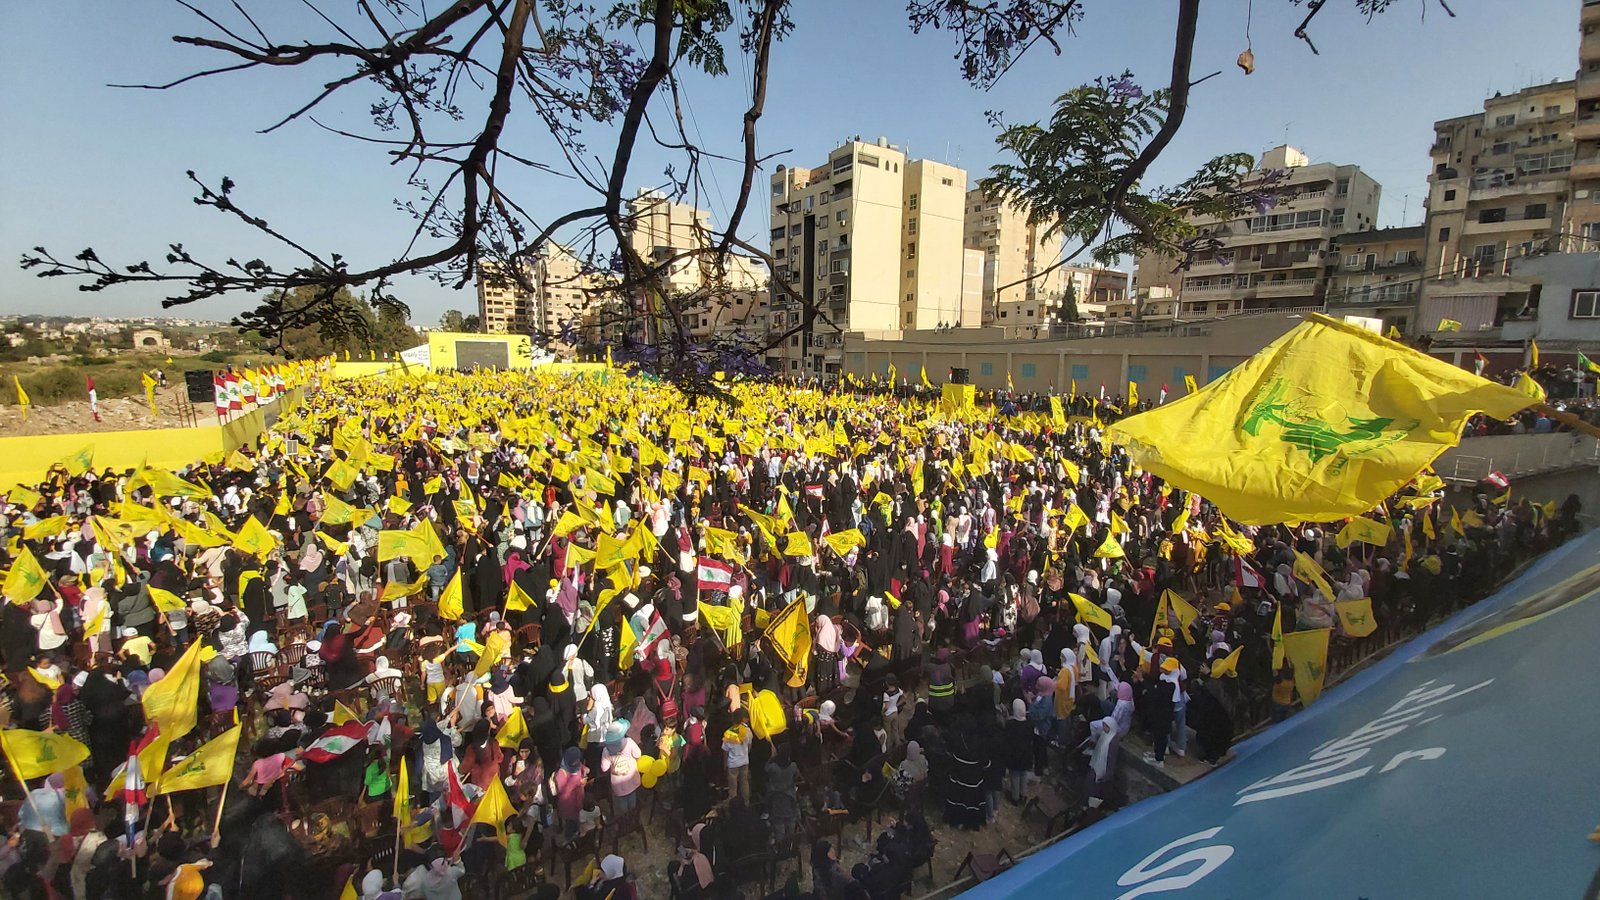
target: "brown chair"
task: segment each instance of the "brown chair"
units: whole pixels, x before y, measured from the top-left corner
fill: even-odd
[[[268,671],[276,666],[277,659],[274,653],[266,651],[254,651],[248,653],[247,657],[253,673],[259,674]]]
[[[305,658],[307,651],[307,645],[303,642],[297,642],[285,646],[280,652],[279,657],[281,662],[289,666],[299,665]]]
[[[1025,820],[1030,810],[1036,810],[1045,818],[1045,829],[1043,837],[1048,838],[1056,834],[1060,829],[1056,828],[1057,819],[1061,822],[1061,829],[1065,828],[1072,809],[1071,805],[1053,789],[1045,788],[1037,795],[1028,800],[1021,812],[1020,817]]]
[[[556,847],[556,860],[563,865],[564,884],[570,886],[572,882],[572,864],[578,861],[586,863],[594,862],[597,866],[601,853],[606,826],[604,818],[597,827],[566,844]]]
[[[645,828],[641,805],[636,804],[632,809],[623,813],[616,813],[613,805],[613,814],[610,818],[612,853],[620,855],[618,847],[622,838],[635,833],[639,835],[643,843],[645,853],[649,852],[648,832]]]
[[[542,627],[541,623],[528,623],[519,627],[516,632],[522,646],[531,647],[539,645],[541,639]]]
[[[370,690],[375,703],[380,696],[386,696],[399,700],[403,700],[403,679],[395,675],[375,680],[370,685]]]
[[[1002,849],[997,852],[981,854],[969,852],[953,876],[953,880],[960,880],[964,871],[969,871],[977,882],[984,882],[1015,865],[1015,861],[1006,849]]]

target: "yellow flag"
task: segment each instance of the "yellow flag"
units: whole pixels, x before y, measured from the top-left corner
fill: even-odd
[[[345,502],[330,492],[323,492],[322,496],[324,507],[318,524],[327,525],[333,525],[348,524],[354,521],[358,511],[353,505]],[[391,498],[391,503],[398,498]]]
[[[1131,529],[1117,512],[1113,511],[1109,514],[1111,519],[1110,526],[1110,533],[1114,535],[1122,533],[1130,533]]]
[[[388,497],[385,507],[389,513],[402,516],[409,512],[413,505],[407,500],[397,495]]]
[[[19,605],[34,600],[44,589],[48,580],[48,576],[29,549],[24,546],[17,555],[3,585],[3,592],[10,601]]]
[[[563,512],[553,527],[552,532],[553,537],[564,537],[584,524],[583,518],[570,509]]]
[[[1538,346],[1536,340],[1530,339],[1530,356],[1532,368],[1538,368],[1540,355]]]
[[[1351,600],[1339,601],[1335,604],[1341,625],[1346,633],[1353,637],[1365,637],[1373,633],[1377,627],[1372,608],[1371,598],[1360,598]]]
[[[228,468],[237,471],[245,472],[254,471],[256,467],[256,462],[238,449],[234,449],[228,456],[225,463]]]
[[[1362,517],[1352,518],[1336,537],[1336,544],[1341,548],[1347,548],[1354,540],[1380,547],[1386,546],[1392,536],[1393,529],[1390,525]]]
[[[203,642],[195,641],[165,676],[147,688],[141,700],[147,720],[159,724],[161,737],[170,743],[189,733],[197,724],[199,695],[201,684],[201,665],[199,654]]]
[[[1224,658],[1213,660],[1211,667],[1211,676],[1215,678],[1230,677],[1237,677],[1237,666],[1243,647],[1242,645],[1235,649]]]
[[[177,761],[161,776],[155,792],[158,795],[219,785],[231,779],[239,740],[242,732],[242,724],[234,727],[201,746],[185,759]]]
[[[147,586],[152,600],[157,609],[162,612],[181,612],[188,608],[185,601],[172,592],[152,586]]]
[[[522,741],[530,736],[521,707],[516,706],[496,734],[496,741],[500,747],[514,750],[519,747]]]
[[[809,536],[804,531],[794,531],[787,534],[784,555],[792,557],[807,557],[815,555]]]
[[[811,625],[803,598],[799,598],[787,606],[768,623],[765,636],[777,657],[791,673],[790,683],[803,684],[807,678],[812,647]]]
[[[1070,531],[1081,527],[1085,527],[1090,524],[1090,520],[1084,512],[1075,502],[1069,505],[1064,517],[1064,523]]]
[[[1157,640],[1159,633],[1162,628],[1170,627],[1168,613],[1168,607],[1165,594],[1158,599],[1157,607],[1153,619],[1148,643],[1153,646]]]
[[[335,725],[341,725],[349,722],[360,721],[360,716],[340,701],[336,699],[334,708],[331,716],[332,720]]]
[[[1191,625],[1199,616],[1199,612],[1194,606],[1173,590],[1169,589],[1164,591],[1163,597],[1170,606],[1181,627],[1178,629],[1187,643],[1192,645],[1194,641],[1191,631]]]
[[[1513,389],[1536,402],[1545,402],[1547,396],[1542,386],[1526,372],[1519,372]]]
[[[1459,512],[1456,508],[1451,507],[1451,519],[1450,524],[1453,530],[1459,535],[1464,536],[1465,532],[1464,527]]]
[[[1437,540],[1437,537],[1431,516],[1425,511],[1421,514],[1422,524],[1422,532],[1431,540]]]
[[[1530,404],[1528,396],[1348,324],[1316,314],[1202,391],[1110,426],[1110,432],[1145,470],[1213,500],[1228,516],[1248,524],[1273,524],[1289,521],[1323,521],[1362,514],[1418,475],[1441,451],[1458,443],[1466,420],[1479,411],[1503,419]]]
[[[511,583],[505,605],[505,611],[510,612],[524,611],[536,605],[532,597],[513,579]]]
[[[1187,393],[1190,394],[1197,392],[1198,388],[1196,380],[1194,376],[1185,374],[1184,377],[1184,381]]]
[[[1130,410],[1136,407],[1139,403],[1138,391],[1137,384],[1131,380],[1128,382],[1127,401]]]
[[[482,678],[494,665],[498,663],[510,648],[511,637],[509,632],[502,629],[490,633],[484,643],[484,649],[479,658],[473,675],[477,678]]]
[[[1284,634],[1282,627],[1282,614],[1281,604],[1275,608],[1270,640],[1272,647],[1272,661],[1273,673],[1275,674],[1282,668],[1285,659]]]
[[[1332,600],[1337,596],[1320,565],[1311,557],[1296,549],[1293,567],[1293,574],[1302,581],[1316,586],[1328,600]]]
[[[1105,539],[1093,555],[1097,558],[1104,558],[1117,559],[1126,558],[1123,548],[1116,540],[1114,534],[1109,533]]]
[[[142,373],[142,384],[147,397],[147,401],[151,412],[153,416],[158,415],[158,412],[155,400],[155,392],[158,382],[147,372]]]
[[[1069,592],[1069,596],[1076,610],[1078,620],[1109,630],[1114,623],[1110,613],[1102,607],[1077,594]]]
[[[1171,533],[1175,535],[1180,535],[1187,529],[1189,521],[1189,512],[1186,507],[1172,522],[1170,528]]]
[[[95,445],[91,444],[64,458],[60,462],[72,477],[79,476],[87,472],[92,465]]]
[[[391,602],[398,599],[408,598],[418,594],[425,590],[429,582],[429,576],[424,572],[412,583],[392,582],[385,584],[380,596],[380,602]]]
[[[1014,384],[1011,371],[1008,367],[1007,376],[1007,386],[1009,391],[1015,391]]]
[[[397,779],[395,783],[393,803],[393,815],[400,827],[410,824],[411,819],[410,808],[410,785],[407,761],[406,755],[402,755]],[[520,707],[517,712],[520,716]]]
[[[621,622],[618,652],[619,667],[625,670],[631,667],[634,661],[634,649],[637,643],[637,637],[628,618],[623,618]]]
[[[443,558],[444,550],[436,532],[430,522],[422,520],[409,530],[384,530],[379,532],[378,558],[381,563],[399,557],[407,557],[416,565],[424,567],[432,564],[435,558]]]
[[[923,364],[920,375],[921,384],[925,387],[932,388],[933,386],[928,377],[926,366]]]
[[[17,397],[17,401],[22,411],[24,421],[26,421],[29,408],[31,405],[31,401],[28,395],[20,383],[18,376],[14,374],[13,376]]]
[[[447,583],[440,595],[438,603],[438,614],[443,618],[454,621],[461,620],[464,610],[461,582],[461,572],[458,568]]]
[[[80,808],[88,809],[88,800],[87,783],[81,765],[70,767],[62,771],[63,781],[62,789],[65,808],[69,820],[74,812]]]
[[[837,556],[843,557],[853,549],[864,544],[866,539],[859,529],[850,529],[843,531],[831,533],[822,540]]]
[[[42,496],[38,493],[20,485],[11,489],[7,494],[7,499],[27,509],[34,509],[42,500]]]
[[[23,779],[41,778],[83,763],[89,756],[88,748],[70,737],[60,734],[8,728],[0,731],[0,742],[14,772]]]
[[[1068,424],[1060,398],[1052,395],[1049,399],[1050,405],[1050,415],[1052,424],[1059,428],[1063,428]]]
[[[1284,648],[1287,658],[1293,666],[1296,688],[1304,705],[1308,706],[1316,700],[1322,690],[1326,674],[1326,659],[1331,628],[1323,628],[1313,630],[1292,632],[1284,636]]]
[[[251,515],[247,517],[234,539],[234,546],[261,559],[265,559],[278,545],[278,541],[255,516]]]
[[[486,824],[493,828],[497,836],[497,840],[503,844],[506,840],[505,827],[506,820],[517,816],[517,812],[511,803],[500,778],[492,778],[484,794],[479,801],[470,822]]]
[[[354,878],[354,873],[347,880],[339,896],[338,900],[360,900],[360,895],[355,885]]]

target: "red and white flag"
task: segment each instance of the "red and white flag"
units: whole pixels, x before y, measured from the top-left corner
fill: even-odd
[[[824,488],[822,484],[817,483],[815,484],[807,484],[804,488],[804,493],[808,496],[821,500],[824,496]]]
[[[466,796],[463,788],[454,761],[449,761],[446,766],[447,772],[446,801],[453,814],[454,827],[459,828],[471,818],[473,811],[473,806]]]
[[[228,388],[225,380],[221,374],[214,374],[213,378],[214,386],[214,404],[218,418],[225,417],[229,410],[228,395]]]
[[[238,411],[243,410],[242,395],[239,376],[230,372],[223,377],[227,386],[228,403],[231,410]]]
[[[732,582],[733,576],[733,569],[728,565],[708,557],[700,556],[697,560],[697,573],[698,587],[700,591],[727,591]]]
[[[1235,580],[1236,586],[1241,589],[1248,588],[1265,589],[1265,581],[1258,571],[1236,554],[1234,558]]]
[[[367,724],[360,721],[351,721],[328,729],[311,745],[305,751],[304,758],[311,763],[327,763],[367,743]]]
[[[1503,490],[1509,487],[1509,479],[1502,473],[1498,471],[1493,471],[1482,480],[1498,489]]]
[[[147,782],[139,754],[148,748],[159,736],[159,725],[151,724],[139,739],[130,743],[129,755],[122,772],[122,796],[125,806],[125,820],[131,823],[137,823],[140,808],[148,799]]]
[[[1164,404],[1168,394],[1168,384],[1163,384],[1160,390],[1158,404]]]

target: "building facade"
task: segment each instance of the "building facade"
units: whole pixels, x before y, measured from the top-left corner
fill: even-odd
[[[1052,300],[1059,300],[1064,292],[1064,273],[1058,269],[1039,275],[1060,259],[1064,251],[1064,239],[1045,237],[1046,225],[1030,223],[1025,210],[980,189],[968,191],[965,198],[963,237],[965,247],[983,252],[982,289],[982,324],[997,324],[1003,308],[1008,314],[1007,319],[1026,318],[1026,309],[1041,310]]]
[[[1435,333],[1443,320],[1460,321],[1464,332],[1486,332],[1530,311],[1528,284],[1511,277],[1512,264],[1518,259],[1559,248],[1568,202],[1574,153],[1573,130],[1577,100],[1574,81],[1558,81],[1488,98],[1481,112],[1436,122],[1427,204],[1426,233],[1419,310],[1412,327],[1413,333]]]
[[[1179,273],[1174,260],[1154,254],[1140,258],[1136,281],[1139,287],[1172,286],[1176,290],[1179,318],[1188,320],[1281,309],[1321,307],[1325,299],[1327,262],[1334,236],[1375,227],[1382,187],[1357,166],[1312,162],[1300,149],[1285,145],[1266,152],[1258,163],[1260,171],[1283,170],[1288,174],[1280,185],[1280,198],[1273,208],[1228,221],[1196,219],[1197,228],[1220,241],[1221,248],[1194,259],[1189,269]]]
[[[1421,280],[1426,228],[1422,225],[1371,230],[1341,235],[1334,240],[1326,298],[1329,314],[1383,319],[1384,327],[1394,326],[1404,333],[1408,330],[1415,315]]]
[[[1584,0],[1580,12],[1579,66],[1575,81],[1575,114],[1573,128],[1574,155],[1570,176],[1570,201],[1566,207],[1567,219],[1565,234],[1574,239],[1564,249],[1585,252],[1600,250],[1600,0]]]
[[[500,274],[504,271],[498,262],[486,261],[481,265],[477,280],[478,312],[483,332],[494,334],[516,334],[529,332],[540,319],[537,291],[524,288],[515,278]],[[537,276],[535,267],[529,266],[524,279],[536,287]]]
[[[966,190],[965,170],[928,160],[909,160],[902,150],[881,138],[875,144],[853,139],[830,152],[826,163],[816,168],[780,167],[771,180],[771,252],[776,268],[772,276],[804,301],[804,305],[774,286],[766,313],[768,335],[777,336],[802,326],[768,354],[768,363],[785,376],[837,374],[841,371],[843,332],[932,328],[960,317],[963,300],[962,214]],[[807,304],[815,313],[806,317]]]

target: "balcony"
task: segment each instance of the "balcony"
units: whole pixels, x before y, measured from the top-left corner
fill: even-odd
[[[1319,280],[1314,278],[1304,278],[1279,281],[1269,281],[1257,283],[1249,290],[1256,296],[1262,298],[1275,298],[1305,296],[1315,296],[1318,292]]]
[[[1600,71],[1586,71],[1579,72],[1576,84],[1576,95],[1578,100],[1595,99],[1600,97]],[[1587,18],[1588,12],[1586,7],[1585,15]]]
[[[1584,0],[1581,13],[1581,23],[1587,24],[1600,22],[1600,0]]]
[[[1550,231],[1553,225],[1552,219],[1548,216],[1540,218],[1525,218],[1508,215],[1503,221],[1491,222],[1467,221],[1462,228],[1463,233],[1468,235],[1493,234],[1528,231]]]
[[[1295,251],[1262,255],[1259,259],[1260,270],[1282,269],[1305,265],[1321,259],[1322,251]]]
[[[1600,112],[1580,112],[1576,119],[1572,132],[1573,139],[1579,141],[1600,139]]]
[[[1573,179],[1579,179],[1600,178],[1600,154],[1591,155],[1575,158],[1572,163],[1570,174]]]
[[[1470,198],[1473,202],[1490,200],[1508,196],[1521,196],[1543,194],[1560,194],[1565,191],[1566,185],[1563,179],[1534,176],[1511,177],[1499,184],[1488,178],[1481,183],[1475,177]]]

